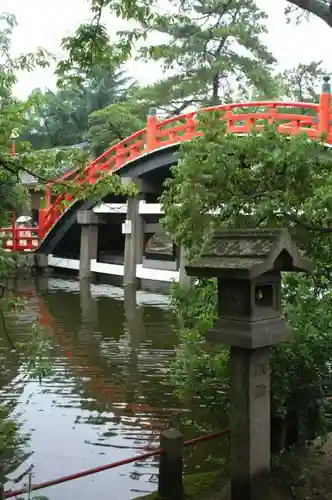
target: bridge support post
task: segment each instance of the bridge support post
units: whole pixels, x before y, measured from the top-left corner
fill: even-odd
[[[81,227],[80,257],[79,279],[89,279],[92,277],[91,266],[91,259],[97,259],[98,245],[98,230],[99,218],[92,210],[82,210],[77,212],[77,222]]]
[[[133,197],[128,197],[127,206],[127,219],[123,226],[123,232],[125,235],[124,269],[123,286],[129,286],[138,287],[138,280],[136,276],[136,265],[142,263],[143,258],[144,242],[144,222],[139,213],[139,204],[145,195],[141,194]]]
[[[98,311],[97,302],[93,298],[91,292],[91,281],[88,279],[80,279],[80,296],[81,318],[81,324],[82,328],[80,333],[84,336],[85,334],[89,336],[90,334],[94,332],[97,327],[98,321]]]

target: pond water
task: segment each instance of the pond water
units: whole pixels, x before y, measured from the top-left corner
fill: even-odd
[[[11,475],[5,489],[17,489],[27,484],[27,472],[33,472],[33,483],[43,481],[134,456],[151,447],[158,447],[160,431],[173,425],[182,428],[186,439],[194,435],[193,429],[183,427],[181,421],[186,414],[192,418],[192,410],[185,406],[174,396],[174,387],[169,373],[177,344],[169,308],[168,296],[140,291],[125,297],[123,289],[106,285],[83,285],[74,280],[55,278],[44,278],[36,284],[28,281],[15,284],[15,293],[25,297],[26,305],[24,310],[6,318],[7,330],[13,340],[17,342],[25,338],[36,319],[45,324],[53,345],[52,374],[40,383],[29,378],[12,355],[2,335],[0,347],[5,354],[0,379],[0,400],[12,405],[14,415],[18,415],[25,431],[31,434],[27,457]],[[112,500],[127,500],[157,489],[158,458],[152,458],[42,490],[50,500],[90,500],[95,496]],[[185,466],[191,471],[201,466],[213,445],[205,443],[191,450]]]

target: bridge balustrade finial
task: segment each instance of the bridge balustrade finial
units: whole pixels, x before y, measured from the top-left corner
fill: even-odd
[[[323,82],[322,89],[322,93],[331,93],[330,77],[329,75],[325,75],[323,78],[324,84]]]
[[[148,115],[149,116],[156,116],[157,112],[157,111],[156,107],[152,106],[149,108]]]

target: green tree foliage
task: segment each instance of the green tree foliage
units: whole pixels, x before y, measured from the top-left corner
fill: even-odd
[[[0,224],[1,228],[8,223],[9,211],[13,208],[17,209],[26,203],[28,197],[25,188],[20,184],[19,179],[20,172],[32,170],[42,177],[52,172],[58,161],[57,153],[48,157],[38,158],[28,154],[31,150],[27,144],[22,144],[19,150],[20,154],[14,159],[10,153],[11,137],[25,124],[26,114],[32,104],[31,99],[24,103],[15,98],[13,94],[13,87],[16,82],[16,71],[24,69],[31,70],[37,66],[44,66],[48,65],[49,55],[40,48],[35,54],[24,54],[13,60],[10,54],[12,32],[16,24],[15,18],[11,15],[2,14],[0,18],[0,122]],[[0,458],[1,466],[4,462],[7,468],[14,464],[20,453],[25,440],[20,433],[18,424],[9,419],[10,409],[1,404],[0,409]],[[20,358],[19,351],[29,350],[31,367],[38,370],[39,361],[44,360],[45,346],[37,332],[32,333],[30,345],[15,346],[10,341],[5,328],[5,322],[1,321],[1,339],[10,344],[10,348],[16,353],[17,363]],[[0,250],[0,279],[6,276],[11,266],[11,262],[7,255]],[[4,320],[3,311],[7,303],[3,298],[3,287],[1,286],[0,294],[2,319]],[[33,351],[36,346],[39,352]]]
[[[307,18],[311,14],[325,22],[328,26],[332,27],[332,4],[331,0],[286,0],[290,4],[285,11],[288,16],[290,14],[294,12],[294,10],[300,20],[303,16]]]
[[[125,101],[132,84],[131,78],[121,69],[103,69],[99,67],[94,67],[88,79],[77,82],[70,78],[63,82],[61,89],[55,92],[49,90],[44,93],[37,88],[31,95],[35,103],[29,110],[26,129],[21,135],[19,139],[29,141],[35,149],[46,149],[55,147],[75,145],[86,140],[89,126],[89,115],[95,111],[103,108],[112,104]],[[75,75],[81,75],[78,70]]]
[[[294,67],[287,69],[281,73],[272,73],[271,77],[272,81],[269,87],[269,95],[260,89],[250,86],[240,89],[237,101],[279,100],[284,101],[295,101],[311,103],[318,103],[321,89],[321,83],[324,77],[328,74],[321,61],[313,61],[307,64],[301,63]],[[302,113],[309,114],[313,111],[299,108],[296,113]],[[286,108],[282,112],[289,113],[293,113],[294,109]]]
[[[126,18],[134,17],[137,22],[135,28],[117,33],[117,41],[111,51],[105,40],[105,52],[110,56],[116,54],[115,61],[119,61],[119,53],[123,52],[123,59],[130,57],[132,43],[138,40],[145,41],[139,53],[139,57],[148,60],[152,59],[161,63],[165,72],[165,78],[157,84],[142,90],[142,98],[174,114],[178,113],[190,104],[216,104],[229,99],[235,89],[239,91],[251,85],[260,90],[266,95],[270,95],[272,82],[270,72],[275,61],[260,38],[266,31],[265,24],[266,14],[257,7],[254,0],[223,0],[203,2],[195,2],[189,0],[184,2],[170,2],[167,9],[160,10],[157,4],[143,4],[138,7],[138,12],[132,7],[126,14]],[[59,73],[66,74],[74,64],[80,64],[88,74],[88,61],[79,49],[82,25],[78,33],[70,39],[66,39],[65,44],[70,55],[68,64],[64,63],[59,68]],[[116,4],[106,2],[102,5],[98,2],[101,8],[109,7],[122,16],[124,3]],[[93,56],[103,59],[100,42]],[[149,42],[150,35],[158,35],[159,43],[154,45]],[[141,15],[147,9],[150,14]],[[93,41],[89,49],[93,51]],[[85,36],[89,30],[86,25]],[[100,17],[98,26],[101,30]]]
[[[95,65],[107,68],[114,64],[117,66],[128,59],[132,54],[134,44],[144,37],[140,30],[117,32],[115,38],[113,31],[111,39],[102,18],[103,11],[108,10],[112,12],[118,18],[130,21],[134,20],[141,24],[150,20],[153,16],[151,9],[153,2],[142,0],[118,0],[114,2],[113,0],[89,0],[91,7],[91,20],[80,25],[73,36],[65,37],[62,42],[62,46],[68,54],[68,58],[59,62],[57,72],[61,79],[68,76],[72,76],[77,79],[77,73],[73,72],[73,68],[78,68],[86,77],[90,75],[92,69]],[[81,79],[81,74],[78,78]]]
[[[67,60],[59,62],[58,70],[60,75],[70,72],[73,67],[80,67],[88,74],[95,63],[108,67],[110,63],[118,63],[127,60],[133,55],[133,51],[137,44],[148,37],[145,29],[126,30],[116,33],[116,42],[109,51],[110,37],[102,18],[103,11],[110,12],[120,19],[135,22],[136,26],[141,27],[154,24],[158,19],[161,8],[156,1],[138,0],[88,0],[91,7],[91,21],[80,25],[73,36],[66,37],[63,41],[63,46],[69,55]],[[287,20],[294,19],[294,11],[297,20],[304,18],[309,19],[311,14],[320,19],[332,27],[332,7],[331,0],[287,0],[285,11]],[[230,0],[219,0],[212,5],[218,5],[221,11],[230,4],[241,3]],[[168,5],[170,9],[177,8],[178,2],[170,1]],[[190,2],[180,2],[182,8],[186,8]],[[112,41],[114,41],[114,33],[112,33]],[[174,16],[178,17],[176,9]]]
[[[19,136],[29,126],[31,114],[40,101],[34,93],[26,102],[19,101],[13,94],[17,70],[31,70],[39,66],[47,66],[50,56],[40,48],[35,54],[24,54],[14,59],[11,56],[11,36],[16,23],[14,16],[2,14],[0,18],[0,176],[0,227],[6,226],[10,219],[12,210],[18,210],[29,203],[29,192],[20,181],[21,172],[32,174],[43,185],[51,180],[66,165],[78,170],[85,167],[87,162],[87,155],[82,151],[74,149],[62,149],[34,151],[29,142],[18,141],[17,153],[14,157],[10,151],[14,136]],[[31,329],[31,335],[24,346],[13,344],[7,333],[3,313],[8,302],[3,296],[3,285],[0,292],[0,328],[1,344],[7,344],[15,356],[18,365],[24,365],[32,376],[40,377],[46,374],[49,367],[47,357],[49,347],[39,325]],[[10,414],[10,408],[0,405],[0,464],[5,463],[7,469],[14,463],[25,441],[20,434],[19,425],[8,418]],[[112,191],[123,194],[135,192],[133,186],[122,187],[119,176],[102,175],[95,185],[79,185],[73,181],[54,186],[59,192],[68,191],[79,198],[93,197],[97,199]],[[0,246],[0,280],[5,279],[12,264],[10,257]],[[91,99],[102,95],[106,98],[107,90],[101,77],[98,86],[91,88]],[[0,363],[2,367],[2,354],[0,351]]]
[[[207,2],[179,2],[173,12],[156,14],[150,23],[146,23],[145,30],[158,32],[161,42],[156,45],[146,45],[142,51],[146,57],[161,62],[166,73],[171,75],[155,87],[156,91],[163,89],[166,94],[171,93],[171,99],[181,107],[192,103],[217,104],[230,98],[234,90],[252,86],[264,91],[268,96],[271,83],[271,71],[274,59],[261,40],[261,35],[266,32],[265,24],[266,14],[258,8],[253,0],[229,1],[220,0],[216,2],[212,0]]]
[[[295,333],[293,340],[272,348],[272,416],[286,420],[295,411],[300,414],[303,427],[314,425],[308,416],[318,403],[322,410],[326,404],[325,397],[331,394],[330,372],[332,321],[332,298],[330,282],[332,246],[331,210],[332,156],[320,140],[313,141],[302,135],[291,137],[280,135],[271,127],[259,134],[254,132],[243,137],[227,133],[223,122],[218,115],[202,119],[201,125],[205,135],[183,145],[181,158],[177,166],[173,167],[173,178],[167,181],[167,188],[162,199],[165,211],[164,225],[175,241],[184,245],[190,258],[200,253],[209,243],[211,235],[216,228],[288,227],[297,243],[316,264],[312,276],[285,274],[283,284],[283,310]],[[174,290],[174,300],[180,316],[189,310],[191,318],[184,316],[185,328],[181,333],[183,344],[177,363],[176,378],[182,391],[210,405],[212,400],[218,409],[227,407],[228,370],[227,365],[228,349],[209,346],[204,340],[208,328],[212,325],[216,312],[216,290],[214,280],[198,280],[198,287],[188,291]],[[212,210],[219,210],[219,215],[213,217],[207,213]],[[314,431],[322,424],[322,418],[317,419]]]
[[[3,82],[0,88],[0,111],[1,115],[0,134],[0,192],[1,196],[0,219],[0,226],[5,226],[8,222],[11,209],[19,210],[29,202],[29,193],[20,181],[20,173],[26,172],[34,176],[43,185],[58,176],[58,172],[69,166],[74,170],[84,169],[88,161],[87,153],[83,150],[75,148],[56,148],[52,150],[46,150],[34,151],[30,142],[26,141],[17,141],[17,154],[14,158],[11,153],[11,145],[13,141],[13,135],[20,137],[21,134],[26,133],[31,124],[32,118],[41,102],[41,93],[34,93],[23,103],[13,96],[13,88],[16,81],[16,71],[21,70],[31,70],[37,66],[46,66],[49,62],[49,54],[40,49],[34,54],[24,54],[15,59],[11,57],[10,52],[12,32],[16,24],[15,18],[10,15],[2,15],[0,19],[0,59],[2,63],[0,67],[0,81]],[[112,73],[112,77],[106,72],[102,73],[95,69],[91,74],[91,78],[88,82],[85,91],[91,102],[91,109],[94,109],[111,97],[111,89],[107,89],[111,79],[117,79],[118,85],[117,89],[113,88],[113,95],[120,99],[123,94],[123,87],[127,84],[126,77],[122,72]],[[134,186],[122,187],[119,179],[116,175],[108,176],[104,173],[94,185],[78,185],[74,182],[61,183],[55,186],[54,190],[58,192],[68,192],[81,198],[88,196],[97,198],[107,191],[124,192],[132,192]],[[34,128],[30,135],[34,133],[38,124],[42,121],[43,112],[40,113],[40,122],[38,116],[34,121]],[[53,120],[53,125],[58,127],[58,114]],[[86,115],[85,122],[88,127],[88,119]],[[47,111],[43,116],[48,119]],[[85,112],[82,106],[80,112]],[[68,90],[74,92],[74,88]],[[71,101],[67,98],[67,104]],[[60,122],[60,127],[64,124]]]
[[[34,149],[50,149],[55,147],[68,146],[77,144],[83,141],[83,137],[86,130],[87,116],[86,104],[81,93],[71,88],[58,92],[54,92],[50,90],[43,92],[37,88],[32,95],[35,101],[35,105],[30,109],[27,118],[27,126],[18,139],[20,141],[29,141],[32,145]]]
[[[123,140],[130,135],[146,126],[146,110],[147,106],[141,105],[130,101],[126,101],[113,104],[102,109],[96,111],[91,114],[89,118],[89,129],[87,137],[90,140],[96,155],[102,153],[113,144]]]
[[[21,434],[21,426],[16,422],[9,418],[10,410],[4,405],[0,405],[0,451],[1,467],[4,467],[4,471],[0,470],[0,481],[1,483],[4,479],[1,474],[6,474],[11,468],[17,466],[17,462],[24,454],[24,446],[26,442],[26,437]]]
[[[116,2],[105,0],[90,1],[92,16],[91,22],[81,25],[73,36],[67,38],[62,42],[69,55],[68,59],[59,63],[58,72],[61,76],[72,74],[72,68],[78,67],[88,76],[94,63],[105,67],[111,63],[119,64],[134,56],[149,60],[153,59],[163,64],[165,77],[156,83],[140,90],[139,95],[145,102],[154,103],[169,114],[178,114],[190,104],[213,104],[240,99],[274,98],[285,94],[284,82],[279,81],[281,76],[289,79],[291,75],[280,75],[276,78],[270,78],[274,60],[260,39],[265,30],[265,13],[258,8],[254,0],[223,0],[200,2],[171,0],[162,7],[155,2],[140,0],[120,0]],[[285,11],[290,21],[294,19],[293,11],[301,19],[311,13],[332,25],[332,16],[329,0],[289,0]],[[111,33],[112,43],[102,17],[102,12],[109,12],[121,19],[134,22],[128,29]],[[302,65],[297,72],[314,73],[314,65]],[[150,34],[158,34],[159,44],[150,44]]]
[[[10,151],[14,136],[19,137],[31,124],[31,117],[40,103],[40,94],[33,93],[25,102],[18,100],[13,93],[13,89],[16,82],[16,73],[20,70],[31,70],[39,66],[45,67],[49,64],[50,57],[48,53],[41,49],[32,54],[23,54],[13,60],[10,53],[12,32],[16,24],[14,16],[4,13],[0,18],[0,113],[1,117],[0,128],[0,194],[1,198],[0,213],[0,227],[5,226],[8,222],[12,209],[17,210],[29,203],[29,195],[27,189],[20,183],[20,173],[26,172],[34,176],[42,185],[55,178],[64,166],[71,166],[74,171],[85,168],[88,158],[84,151],[74,148],[34,151],[30,143],[26,141],[18,141],[17,146],[17,153],[14,157]],[[91,77],[84,90],[90,101],[92,110],[116,98],[118,101],[122,99],[128,82],[126,76],[121,72],[101,72],[95,68],[91,73]],[[115,175],[109,176],[102,174],[95,185],[79,185],[74,182],[60,183],[54,188],[59,192],[67,191],[81,198],[88,196],[97,198],[109,191],[132,193],[134,186],[122,187],[119,178]],[[0,254],[0,264],[4,265],[10,260]],[[117,88],[108,88],[112,81],[117,83]],[[36,126],[39,119],[35,119],[34,126]],[[68,97],[67,103],[71,101]]]
[[[0,92],[0,112],[1,116],[0,131],[0,182],[1,198],[0,225],[3,226],[6,221],[9,208],[19,207],[25,202],[24,189],[19,182],[19,171],[26,167],[29,171],[29,166],[33,160],[27,153],[29,150],[28,144],[22,144],[20,150],[20,156],[16,158],[11,157],[10,149],[13,135],[17,135],[17,131],[25,124],[26,114],[32,104],[31,99],[24,103],[20,101],[13,96],[13,87],[16,82],[16,72],[21,69],[31,69],[37,65],[44,66],[48,64],[48,54],[40,49],[36,54],[22,55],[16,59],[12,59],[10,54],[11,44],[11,35],[16,23],[15,18],[10,15],[0,15],[0,79],[1,83]],[[37,166],[44,175],[47,171],[52,169],[52,163],[53,159],[49,159],[45,165],[38,163],[36,159]]]
[[[314,61],[308,64],[301,63],[296,67],[285,71],[279,76],[281,83],[283,93],[289,99],[302,102],[319,102],[320,89],[319,84],[323,81],[323,77],[327,75],[326,71],[322,66],[322,62],[320,61],[316,62]]]

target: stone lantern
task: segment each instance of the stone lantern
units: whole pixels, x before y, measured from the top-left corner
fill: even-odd
[[[218,297],[219,317],[214,326],[208,333],[208,340],[230,346],[230,372],[231,382],[230,393],[231,447],[231,500],[269,500],[270,452],[270,346],[288,339],[292,331],[283,318],[281,308],[281,271],[309,272],[311,268],[310,261],[302,257],[285,229],[223,230],[215,234],[208,248],[198,260],[190,262],[186,267],[186,271],[189,276],[204,277],[216,277],[218,281]]]

